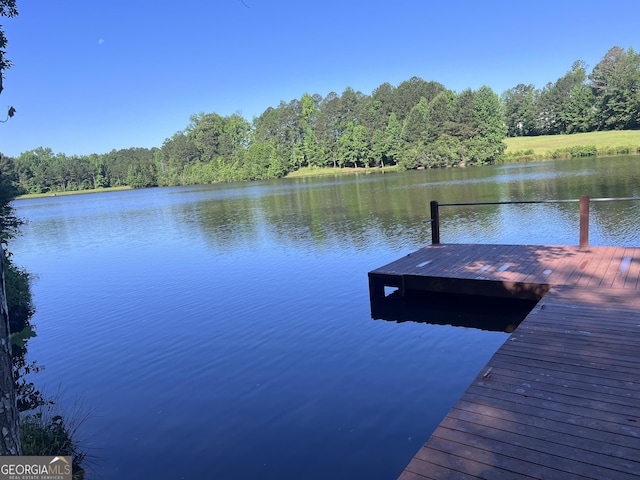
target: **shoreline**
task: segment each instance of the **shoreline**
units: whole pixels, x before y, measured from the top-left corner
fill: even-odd
[[[15,198],[15,200],[30,199],[43,198],[61,196],[80,195],[84,194],[99,193],[111,192],[118,191],[133,190],[133,188],[128,186],[121,186],[117,187],[109,187],[94,189],[78,190],[74,190],[59,192],[55,192],[37,193],[20,195]]]

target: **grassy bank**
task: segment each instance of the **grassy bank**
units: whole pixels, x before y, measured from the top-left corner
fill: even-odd
[[[399,166],[387,166],[389,167],[377,168],[359,168],[346,167],[342,168],[322,167],[304,167],[288,174],[287,174],[285,178],[305,177],[314,176],[334,175],[353,174],[386,173],[384,172],[395,172],[399,171]]]
[[[630,154],[640,153],[640,130],[625,130],[621,131],[609,131],[580,133],[568,135],[554,135],[508,138],[504,140],[507,146],[504,156],[506,160],[564,158],[574,156],[601,155]]]
[[[76,195],[83,194],[96,193],[116,191],[131,190],[132,188],[128,186],[121,186],[119,187],[113,187],[94,189],[80,190],[76,191],[54,192],[50,192],[38,194],[27,194],[19,196],[15,199],[23,199],[40,198],[56,196]]]

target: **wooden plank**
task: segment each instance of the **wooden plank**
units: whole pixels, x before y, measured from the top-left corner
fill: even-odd
[[[637,450],[627,445],[613,445],[602,442],[600,438],[587,435],[577,435],[573,428],[557,429],[549,428],[530,422],[520,422],[521,418],[506,416],[500,417],[490,416],[462,409],[454,408],[447,417],[447,421],[441,425],[446,426],[450,423],[455,426],[462,425],[467,429],[467,424],[471,424],[480,431],[496,430],[498,435],[504,438],[504,432],[519,436],[523,439],[520,444],[526,442],[532,447],[552,455],[559,455],[566,459],[582,462],[586,451],[593,463],[613,469],[617,468],[619,463],[629,462],[627,470],[632,472],[639,471],[640,467],[638,460],[628,460],[636,458]],[[561,451],[566,447],[570,447],[570,451],[566,452]],[[600,454],[607,458],[599,458]]]
[[[485,274],[493,268],[495,263],[499,262],[499,257],[504,248],[508,248],[508,246],[503,247],[497,253],[495,245],[486,245],[477,249],[472,253],[474,254],[467,257],[458,265],[451,272],[453,276],[460,276],[461,278],[474,279],[480,279],[485,278]]]
[[[482,394],[484,390],[493,389],[491,395],[497,395],[501,397],[513,398],[513,396],[520,396],[533,399],[540,403],[541,407],[554,409],[564,405],[582,408],[593,411],[589,413],[599,419],[601,415],[607,415],[618,420],[610,420],[616,423],[624,423],[625,419],[632,418],[640,421],[640,408],[632,406],[634,399],[627,399],[626,404],[618,399],[622,397],[598,398],[585,395],[579,391],[572,391],[568,389],[564,391],[551,389],[543,390],[538,386],[534,385],[530,388],[519,384],[512,384],[493,381],[491,382],[480,382],[469,387],[470,393]],[[615,404],[611,399],[617,399]]]
[[[624,478],[632,479],[636,475],[640,474],[640,462],[635,461],[626,456],[622,458],[600,453],[597,449],[597,443],[586,439],[580,439],[570,434],[556,434],[533,427],[521,428],[517,423],[508,421],[482,422],[483,416],[468,415],[476,421],[460,420],[450,413],[432,435],[438,438],[452,438],[455,434],[460,433],[456,438],[468,445],[495,453],[498,456],[507,455],[536,465],[545,469],[552,465],[557,470],[586,478]],[[544,477],[532,467],[528,471],[538,478]],[[633,448],[623,451],[632,458],[639,458],[629,452],[634,452]]]
[[[612,247],[607,247],[599,249],[599,253],[600,259],[595,269],[591,273],[589,280],[585,286],[592,287],[599,287],[602,281],[610,267],[611,262],[616,252],[616,248]]]
[[[607,250],[606,248],[591,247],[588,252],[588,260],[587,260],[580,276],[576,281],[574,285],[583,287],[588,286],[594,274],[597,272],[600,265]]]
[[[577,365],[563,364],[546,360],[541,358],[532,358],[525,355],[509,355],[503,352],[500,357],[496,357],[493,361],[497,363],[503,362],[505,365],[510,363],[525,366],[530,366],[537,369],[548,377],[553,376],[563,377],[567,375],[573,375],[592,378],[607,378],[617,382],[625,388],[636,389],[629,378],[629,372],[618,372],[602,368],[596,368],[592,365],[585,365],[581,366]]]
[[[630,341],[621,348],[617,348],[614,342],[605,345],[590,336],[584,341],[574,339],[564,342],[555,335],[545,335],[541,337],[538,330],[536,337],[530,340],[506,343],[501,350],[502,354],[512,356],[522,356],[526,358],[534,358],[538,357],[543,361],[548,358],[557,364],[565,364],[573,366],[586,365],[591,365],[604,362],[607,371],[628,373],[640,367],[640,359],[638,359],[637,351],[640,346],[637,342]]]
[[[620,253],[620,257],[615,271],[611,282],[609,286],[611,288],[624,288],[624,284],[628,273],[632,257],[632,249],[628,248],[624,248]]]
[[[490,381],[480,381],[468,388],[493,388],[495,392],[503,392],[509,394],[515,394],[538,399],[543,399],[548,402],[563,403],[576,406],[580,405],[586,408],[600,409],[607,412],[613,413],[617,412],[640,420],[640,408],[634,395],[620,395],[618,391],[616,396],[597,387],[589,388],[583,385],[581,389],[579,382],[574,380],[575,387],[570,387],[568,382],[562,383],[546,383],[544,379],[537,382],[515,381],[512,376],[500,378],[496,377]],[[553,376],[553,369],[545,371],[547,376]]]
[[[633,249],[631,255],[632,259],[629,266],[629,270],[624,283],[623,288],[627,289],[637,289],[640,276],[640,253],[637,251],[640,249]]]
[[[563,282],[555,283],[560,284],[574,286],[578,283],[585,272],[591,268],[590,264],[593,260],[594,256],[591,250],[580,249],[573,258],[574,263],[568,276]]]
[[[602,370],[612,374],[631,375],[640,368],[640,361],[632,355],[634,350],[630,349],[623,355],[618,355],[614,352],[601,352],[586,354],[582,352],[574,352],[567,348],[562,349],[556,348],[546,348],[542,344],[525,343],[513,344],[509,342],[501,348],[501,355],[512,357],[522,357],[526,359],[534,358],[547,363],[553,363],[558,369],[562,368]],[[640,345],[636,345],[634,349],[638,349]],[[625,361],[629,359],[633,360],[631,362]]]
[[[513,393],[502,391],[492,392],[485,388],[475,388],[471,386],[459,401],[476,404],[478,407],[499,409],[501,415],[509,415],[509,411],[514,409],[532,417],[538,417],[552,419],[560,424],[558,428],[568,429],[577,426],[584,426],[598,430],[610,432],[618,437],[618,442],[626,445],[630,442],[638,442],[638,425],[626,416],[617,412],[602,411],[589,407],[528,396],[519,392]]]
[[[624,253],[625,249],[621,247],[616,247],[604,273],[600,282],[597,286],[599,287],[610,288],[614,285],[615,279],[620,273],[620,268],[624,257]]]
[[[615,410],[617,405],[625,406],[639,402],[640,390],[630,391],[619,385],[613,386],[604,384],[603,379],[596,377],[587,377],[593,382],[589,383],[584,377],[566,372],[559,374],[555,372],[539,370],[535,372],[521,372],[525,366],[518,365],[511,369],[506,367],[503,362],[492,363],[494,382],[509,385],[522,395],[536,396],[564,391],[570,396],[588,396],[593,399],[610,404]],[[536,389],[533,395],[528,392]],[[632,411],[627,412],[632,415]]]
[[[575,254],[578,248],[555,246],[545,247],[539,246],[534,253],[534,257],[540,267],[532,274],[525,280],[532,283],[554,283],[553,279],[559,277],[563,269]]]
[[[583,416],[569,416],[563,413],[550,410],[544,410],[543,415],[537,415],[528,408],[515,403],[498,399],[492,400],[491,405],[476,403],[461,399],[454,408],[465,411],[480,413],[485,416],[501,419],[505,417],[525,425],[531,425],[549,430],[563,433],[571,430],[573,435],[586,438],[597,438],[600,442],[609,444],[613,449],[616,445],[627,446],[628,442],[625,437],[612,430],[620,427],[609,422],[599,422]]]
[[[511,281],[515,275],[513,268],[518,266],[520,262],[517,254],[519,250],[518,245],[506,245],[499,248],[495,247],[493,262],[490,258],[487,261],[489,268],[483,270],[478,278],[485,278]]]
[[[489,269],[495,261],[495,255],[496,249],[495,245],[482,245],[473,249],[470,255],[464,257],[464,261],[462,262],[452,270],[452,275],[460,275],[466,278],[477,278],[477,276],[482,276],[482,273]]]
[[[520,267],[519,272],[521,275],[520,282],[530,282],[530,279],[538,275],[539,271],[546,269],[546,266],[540,266],[540,260],[534,261],[535,256],[540,253],[535,246],[523,246],[518,253],[518,255],[520,262]]]
[[[464,436],[454,431],[443,430],[443,435],[431,437],[428,442],[428,448],[421,448],[414,459],[424,462],[422,466],[423,471],[426,466],[436,465],[447,466],[454,462],[455,473],[469,476],[473,478],[512,479],[532,479],[531,472],[537,468],[535,464],[510,455],[512,446],[508,445],[495,445],[500,450],[499,455],[485,449],[467,445]],[[546,468],[546,474],[557,472],[557,470]],[[453,475],[447,478],[458,478]]]
[[[590,252],[575,247],[570,249],[566,249],[564,257],[549,266],[552,271],[547,280],[550,283],[556,285],[570,285],[570,277],[574,276],[576,271],[580,271],[580,266],[590,254]]]
[[[629,381],[624,374],[619,374],[602,376],[596,371],[588,368],[581,372],[576,369],[556,369],[549,371],[551,366],[542,359],[533,359],[529,362],[518,357],[506,355],[492,358],[490,366],[497,372],[504,376],[510,376],[515,380],[520,379],[524,382],[529,383],[533,382],[538,383],[546,382],[552,384],[557,383],[563,385],[573,386],[575,381],[575,389],[580,385],[584,388],[626,396],[630,398],[635,398],[640,395],[640,382]]]

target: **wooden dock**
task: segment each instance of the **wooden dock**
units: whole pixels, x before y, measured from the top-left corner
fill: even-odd
[[[386,266],[369,273],[371,299],[384,298],[386,287],[398,288],[399,295],[422,290],[521,298],[539,298],[537,305],[487,364],[398,478],[405,480],[428,479],[516,479],[520,478],[571,479],[640,479],[640,276],[640,248],[503,245],[434,245],[422,249]]]

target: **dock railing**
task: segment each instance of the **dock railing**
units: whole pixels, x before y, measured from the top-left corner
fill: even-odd
[[[580,215],[579,244],[580,248],[585,248],[589,246],[589,208],[590,202],[623,201],[639,201],[640,197],[599,198],[591,198],[587,195],[583,195],[578,199],[549,200],[513,201],[489,202],[442,203],[435,201],[431,201],[430,206],[432,234],[432,244],[436,245],[440,243],[440,218],[439,211],[440,207],[461,206],[505,205],[528,204],[563,203],[580,203]]]

